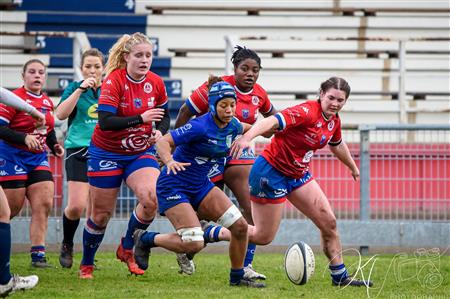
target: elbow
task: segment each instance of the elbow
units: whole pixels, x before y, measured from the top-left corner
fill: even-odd
[[[55,112],[56,117],[60,120],[65,120],[67,117],[68,116],[61,112],[58,108]]]

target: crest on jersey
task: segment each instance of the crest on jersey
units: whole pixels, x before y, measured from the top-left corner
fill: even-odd
[[[44,104],[48,106],[51,106],[50,102],[46,99],[44,99],[43,101],[43,105]]]
[[[142,106],[142,100],[139,98],[135,98],[133,101],[135,107],[137,108],[141,108]]]
[[[152,83],[146,82],[144,85],[144,92],[147,93],[151,93],[153,89],[152,85],[150,84]]]
[[[320,120],[318,123],[317,121],[316,127],[318,128],[322,127],[322,123]]]
[[[227,135],[226,138],[226,143],[227,147],[229,147],[230,149],[232,142],[232,135]]]
[[[258,96],[252,96],[252,104],[256,106],[259,104],[259,100]]]
[[[320,144],[322,145],[326,140],[326,136],[324,135],[321,136]]]
[[[245,119],[249,118],[250,113],[248,109],[242,109],[242,117]]]
[[[335,120],[331,120],[328,124],[328,130],[331,131],[333,130],[335,124],[334,121]]]

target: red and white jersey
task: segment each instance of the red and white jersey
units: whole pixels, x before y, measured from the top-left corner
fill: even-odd
[[[127,74],[125,69],[119,69],[114,71],[104,80],[102,84],[98,107],[98,111],[103,111],[110,112],[118,116],[126,117],[139,115],[148,110],[156,107],[161,108],[166,108],[168,100],[163,80],[153,72],[149,71],[145,77],[139,81],[134,80]],[[94,130],[92,141],[94,145],[105,150],[116,153],[125,154],[136,154],[146,151],[151,145],[148,141],[151,136],[152,128],[152,124],[142,124],[124,129],[120,130],[102,131],[98,123]]]
[[[239,90],[236,85],[235,78],[232,74],[231,76],[222,76],[223,81],[230,83],[235,88],[237,97],[236,112],[236,117],[242,122],[250,124],[254,124],[258,116],[258,112],[265,114],[271,111],[273,107],[265,90],[257,83],[254,85],[253,89],[245,93]],[[207,81],[193,92],[186,102],[191,111],[196,115],[202,115],[208,111],[208,96]]]
[[[33,117],[26,113],[8,106],[4,104],[0,104],[0,123],[9,125],[7,126],[12,130],[28,134],[36,135],[44,149],[45,147],[46,137],[49,132],[54,129],[54,118],[53,114],[54,106],[52,101],[48,96],[43,93],[38,95],[28,91],[23,86],[13,91],[14,93],[26,102],[34,107],[45,115],[46,120],[45,127],[36,128],[36,121]],[[10,145],[30,152],[39,153],[44,151],[29,150],[27,146],[23,144],[9,143]]]
[[[305,172],[309,170],[309,163],[314,154],[315,150],[322,148],[328,144],[333,145],[337,145],[342,141],[341,132],[341,122],[339,116],[335,115],[328,119],[324,116],[319,101],[307,101],[303,103],[286,109],[276,114],[275,117],[278,119],[281,131],[275,134],[270,143],[264,150],[262,155],[272,166],[285,175],[294,178],[301,178]]]

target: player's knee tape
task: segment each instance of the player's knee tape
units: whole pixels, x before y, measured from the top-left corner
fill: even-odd
[[[204,241],[203,234],[203,230],[199,227],[194,227],[190,228],[184,228],[177,230],[178,236],[179,234],[183,242],[199,241],[203,242]]]
[[[238,219],[242,217],[242,213],[239,210],[235,205],[232,205],[217,221],[218,224],[224,227],[228,228],[235,223]]]

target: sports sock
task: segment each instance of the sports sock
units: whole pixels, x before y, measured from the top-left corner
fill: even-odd
[[[332,279],[335,283],[339,283],[344,280],[348,277],[348,273],[344,264],[342,263],[343,264],[333,265],[329,265],[330,272]]]
[[[32,246],[30,250],[30,251],[32,262],[36,262],[42,260],[44,257],[45,259],[45,246],[43,245],[39,245],[37,246]]]
[[[85,227],[83,233],[83,257],[80,265],[94,265],[94,260],[96,252],[102,241],[105,233],[106,227],[100,227],[94,223],[91,219],[88,219]]]
[[[63,243],[68,245],[73,246],[73,242],[74,236],[79,224],[80,220],[81,219],[70,220],[63,212]]]
[[[219,235],[220,231],[222,228],[222,226],[218,226],[210,225],[204,231],[204,237],[205,243],[209,243],[220,242]]]
[[[128,225],[127,231],[125,236],[122,240],[122,244],[123,248],[129,250],[133,248],[134,244],[133,238],[133,234],[136,229],[139,229],[146,230],[153,220],[153,219],[148,222],[145,222],[139,219],[136,214],[136,210],[135,212],[134,210],[129,220]]]
[[[240,269],[230,269],[230,283],[233,284],[238,284],[243,277],[244,276],[244,272],[243,268],[238,268]]]
[[[11,241],[11,229],[9,223],[0,222],[0,279],[0,284],[5,285],[11,280],[10,267]]]
[[[159,234],[158,232],[145,232],[141,237],[141,241],[147,246],[151,248],[156,246],[154,242],[155,236]]]
[[[250,263],[251,265],[254,257],[254,256],[256,248],[256,244],[250,243],[248,243],[247,251],[246,254],[244,262],[244,267],[247,267]]]

